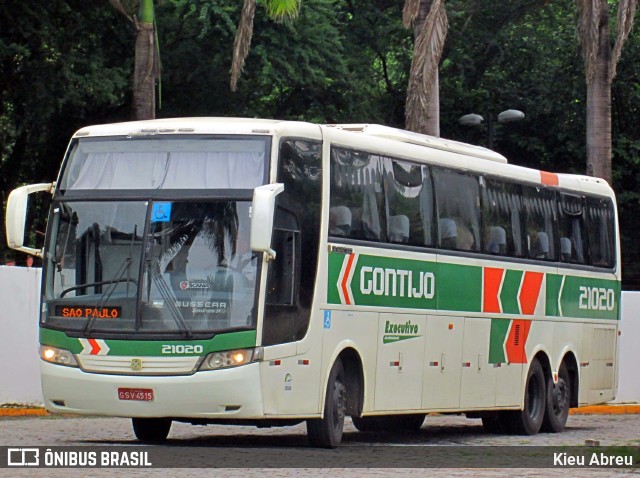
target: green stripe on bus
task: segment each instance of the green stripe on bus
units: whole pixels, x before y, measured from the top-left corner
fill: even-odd
[[[331,252],[328,259],[328,285],[327,300],[329,304],[439,310],[444,311],[482,313],[483,267],[451,263],[394,258],[355,253],[351,266],[350,274],[346,273],[350,254]],[[598,319],[619,320],[621,288],[620,282],[614,279],[605,279],[577,276],[565,276],[554,273],[545,273],[546,315],[550,317],[566,317],[584,319]],[[517,316],[521,315],[519,294],[525,271],[506,269],[499,297],[503,313]]]
[[[438,273],[436,277],[436,287],[438,302],[438,309],[443,310],[477,312],[481,312],[482,300],[482,267],[442,263],[438,263]]]
[[[199,345],[203,347],[203,354],[219,351],[255,347],[256,343],[256,330],[236,332],[221,333],[208,340],[104,340],[109,348],[108,356],[167,356],[172,354],[162,354],[162,347],[168,345],[188,345],[192,346]],[[70,351],[75,354],[82,352],[83,348],[79,339],[70,337],[63,332],[44,328],[40,328],[40,344],[62,348]],[[185,356],[202,354],[179,354]]]
[[[562,283],[563,276],[556,274],[546,274],[546,294],[545,315],[555,317],[559,316],[558,303],[558,299]]]
[[[490,341],[489,348],[489,357],[488,362],[492,364],[502,363],[506,363],[506,358],[504,349],[504,345],[508,332],[511,321],[508,319],[491,319]]]
[[[568,317],[602,319],[610,319],[615,320],[619,319],[621,290],[620,281],[571,276],[564,276],[564,282],[561,288],[560,303],[560,312],[563,317]]]
[[[328,256],[329,265],[328,276],[328,303],[340,304],[339,285],[339,278],[341,269],[344,261],[348,256],[347,254],[335,253],[330,253]]]
[[[504,279],[500,297],[503,313],[512,314],[520,314],[520,308],[518,300],[518,294],[522,280],[523,272],[516,270],[507,270]]]

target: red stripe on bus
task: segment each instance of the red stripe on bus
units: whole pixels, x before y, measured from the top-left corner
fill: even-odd
[[[88,341],[92,348],[90,355],[98,355],[101,350],[101,348],[99,344],[96,340],[97,339],[88,339]]]
[[[540,171],[541,179],[541,183],[546,185],[557,186],[559,185],[559,178],[558,174],[544,171]]]
[[[354,258],[355,258],[355,254],[350,254],[347,263],[341,285],[346,304],[348,305],[352,305],[350,296],[349,295],[349,291],[347,285],[348,280],[352,266]]]
[[[522,314],[529,315],[533,315],[537,304],[544,276],[544,273],[538,272],[525,272],[522,284],[519,298]]]
[[[508,363],[527,363],[527,360],[525,348],[531,325],[531,321],[519,319],[514,321],[513,319],[505,347]]]
[[[500,287],[504,273],[504,269],[484,267],[483,312],[490,313],[502,313],[499,297]]]

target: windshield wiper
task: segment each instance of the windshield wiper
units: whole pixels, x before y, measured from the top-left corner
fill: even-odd
[[[184,317],[179,309],[175,304],[175,297],[164,279],[160,273],[156,273],[151,277],[157,287],[172,317],[178,326],[180,331],[184,334],[186,338],[192,338],[192,332],[185,320]]]

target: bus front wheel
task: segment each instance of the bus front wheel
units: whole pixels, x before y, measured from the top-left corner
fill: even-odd
[[[513,433],[523,435],[536,435],[541,428],[545,414],[546,403],[547,401],[546,382],[542,366],[538,360],[534,358],[528,371],[524,394],[524,406],[523,410],[511,411],[506,412],[509,418],[509,428]]]
[[[132,423],[135,436],[139,440],[146,443],[159,443],[165,441],[171,428],[172,420],[165,418],[132,418]]]
[[[307,420],[307,432],[310,445],[316,447],[333,448],[339,445],[342,437],[344,425],[345,417],[347,394],[344,369],[341,361],[339,358],[334,364],[330,372],[324,404],[324,416],[320,419],[311,419]]]

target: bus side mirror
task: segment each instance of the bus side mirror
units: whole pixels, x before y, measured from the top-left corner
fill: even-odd
[[[251,218],[251,223],[250,244],[251,250],[258,252],[263,252],[267,254],[267,260],[272,260],[276,258],[276,253],[271,247],[276,196],[284,190],[284,184],[277,183],[260,186],[254,189]]]
[[[53,194],[55,186],[55,183],[43,183],[24,186],[17,188],[10,193],[7,203],[6,212],[6,219],[5,223],[6,227],[7,242],[9,247],[16,250],[40,257],[42,257],[42,249],[36,249],[24,246],[25,227],[28,199],[29,195],[36,192],[47,191]]]

